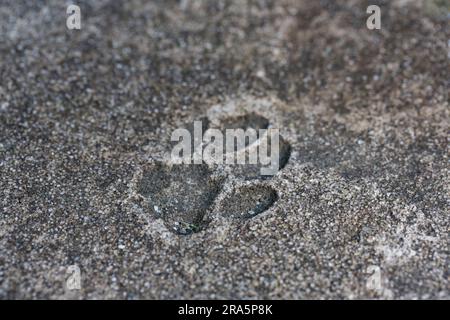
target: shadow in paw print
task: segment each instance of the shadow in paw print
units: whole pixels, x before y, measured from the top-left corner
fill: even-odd
[[[248,129],[252,129],[256,130],[258,140],[260,138],[259,133],[259,129],[267,129],[269,126],[269,122],[266,118],[255,113],[251,113],[240,116],[232,117],[221,119],[220,124],[220,128],[224,136],[226,136],[226,129],[243,129],[244,131]],[[247,137],[245,143],[245,147],[248,147],[250,143]],[[236,144],[234,150],[237,151],[241,149]]]
[[[278,196],[275,190],[267,186],[257,185],[255,186],[247,186],[239,188],[230,196],[225,198],[221,204],[223,216],[238,219],[246,219],[251,218],[267,210],[278,200]]]
[[[200,231],[205,226],[206,222],[203,218],[215,199],[220,190],[221,182],[211,178],[211,173],[206,165],[177,165],[169,166],[158,163],[151,168],[145,171],[141,180],[138,186],[138,192],[147,199],[150,210],[155,217],[163,219],[167,227],[175,233],[185,235]]]
[[[249,113],[244,115],[233,117],[224,118],[220,122],[223,129],[245,129],[252,128],[256,130],[263,129],[267,129],[269,126],[269,122],[266,118],[255,113]]]
[[[256,130],[258,134],[256,144],[267,138],[259,136],[259,129],[268,129],[270,124],[269,120],[262,116],[255,113],[251,113],[240,116],[224,118],[220,120],[220,128],[225,136],[226,129],[243,129],[244,131],[250,128]],[[246,150],[240,149],[235,145],[235,151],[245,152],[246,154],[247,164],[238,164],[230,165],[233,175],[244,180],[263,179],[268,179],[273,176],[265,176],[261,175],[261,170],[262,166],[260,161],[256,164],[249,164],[248,161],[249,157],[248,152],[257,152],[257,148],[252,148],[247,137],[245,143]],[[291,151],[291,147],[289,143],[280,136],[279,143],[279,170],[281,170],[287,163],[290,157]],[[268,145],[268,156],[271,157],[271,143],[269,138]]]
[[[262,175],[261,172],[262,166],[260,162],[256,164],[238,164],[230,165],[232,173],[235,177],[246,180],[256,180],[254,179],[266,180],[272,178],[272,175]],[[291,151],[291,147],[289,143],[280,136],[279,141],[279,170],[283,169],[287,163],[290,157]],[[269,139],[268,151],[269,150],[268,156],[271,157],[270,149],[271,151],[270,143]]]

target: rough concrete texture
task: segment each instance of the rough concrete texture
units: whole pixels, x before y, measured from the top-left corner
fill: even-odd
[[[218,1],[183,0],[73,1],[81,7],[82,30],[67,30],[65,1],[2,0],[0,10],[0,298],[152,299],[173,298],[303,299],[356,298],[450,298],[449,277],[449,69],[449,5],[447,1],[266,0]],[[249,179],[224,166],[176,168],[165,162],[171,149],[170,135],[173,129],[190,126],[194,120],[207,119],[213,126],[222,117],[277,127],[290,148],[286,165],[271,179]],[[367,5],[376,4],[382,8],[382,30],[366,29]],[[81,267],[82,290],[68,291],[65,285],[69,265]],[[182,234],[173,229],[181,220]]]

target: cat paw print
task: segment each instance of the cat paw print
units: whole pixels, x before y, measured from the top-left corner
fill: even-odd
[[[262,176],[260,172],[262,165],[258,164],[241,164],[225,165],[220,168],[207,163],[197,164],[173,164],[157,162],[145,168],[137,185],[137,191],[145,201],[146,211],[156,219],[161,219],[169,230],[180,235],[188,235],[206,229],[209,223],[208,213],[212,211],[216,199],[220,193],[224,193],[224,185],[227,179],[232,179],[234,187],[232,191],[222,196],[220,203],[220,214],[225,218],[241,220],[249,219],[271,208],[278,199],[278,193],[271,187],[262,182],[272,178],[272,176]],[[207,118],[203,119],[202,124],[205,131],[208,127],[224,131],[228,129],[266,129],[270,127],[270,121],[261,115],[252,112],[240,115],[211,120]],[[279,141],[279,170],[282,170],[289,160],[291,149],[290,144],[280,136]],[[258,148],[261,139],[266,137],[258,137],[254,143],[246,143],[242,150],[235,149],[235,151],[246,152],[253,148]]]

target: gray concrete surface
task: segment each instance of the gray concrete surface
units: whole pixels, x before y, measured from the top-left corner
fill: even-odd
[[[172,299],[176,298],[291,299],[392,299],[449,299],[449,96],[449,7],[447,1],[313,1],[299,0],[205,1],[193,0],[173,1],[72,1],[81,6],[82,30],[67,30],[65,1],[2,0],[0,10],[0,298],[5,299]],[[187,126],[200,118],[212,123],[224,116],[232,126],[251,113],[280,130],[289,149],[284,167],[271,179],[247,178],[251,168],[207,167],[172,168],[165,161],[171,149],[170,134],[174,129]],[[366,29],[367,5],[378,4],[382,9],[382,29],[373,31]],[[77,264],[81,271],[81,290],[66,289],[67,267]]]

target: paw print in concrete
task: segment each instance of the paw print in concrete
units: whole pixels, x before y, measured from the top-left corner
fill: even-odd
[[[181,164],[171,165],[158,162],[145,170],[137,186],[138,192],[147,202],[147,208],[154,217],[163,220],[167,228],[176,234],[187,235],[200,231],[207,227],[208,222],[205,218],[212,208],[216,198],[223,190],[223,180],[217,177],[207,164]],[[278,195],[275,189],[257,182],[251,186],[245,185],[237,186],[232,193],[225,196],[221,204],[222,217],[233,219],[249,219],[271,208],[278,199]],[[222,130],[243,128],[266,129],[271,123],[264,117],[255,113],[249,113],[239,116],[222,119],[215,128]],[[237,181],[270,179],[270,176],[260,176],[261,165],[253,165],[241,164],[228,167],[232,173],[229,178]],[[288,142],[280,137],[279,165],[280,171],[289,160],[291,148]],[[247,143],[244,148],[252,148]],[[206,127],[210,122],[206,120]]]

